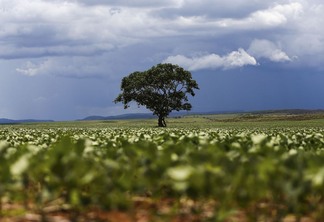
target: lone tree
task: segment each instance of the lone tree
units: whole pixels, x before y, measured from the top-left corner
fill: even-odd
[[[135,101],[139,106],[141,105],[152,111],[154,115],[158,116],[158,127],[166,127],[165,117],[167,117],[173,109],[177,111],[184,110],[191,110],[192,106],[188,101],[187,93],[194,97],[194,89],[199,89],[197,82],[193,80],[190,72],[185,70],[177,65],[166,63],[168,64],[159,64],[143,72],[133,72],[128,76],[123,78],[121,84],[121,91],[122,91],[114,101],[116,103],[121,102],[124,104],[124,108],[127,109],[131,101]]]

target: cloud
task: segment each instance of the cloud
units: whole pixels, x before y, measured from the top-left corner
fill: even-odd
[[[304,3],[304,12],[302,17],[294,24],[289,28],[289,32],[285,35],[281,36],[281,40],[285,43],[286,48],[289,48],[290,52],[297,55],[300,57],[304,56],[309,57],[311,56],[314,59],[318,58],[318,57],[323,55],[324,51],[324,30],[321,25],[324,24],[324,6],[323,2],[316,2],[310,1]]]
[[[163,35],[163,29],[157,29],[155,25],[159,23],[150,18],[146,10],[140,10],[136,8],[114,8],[107,6],[96,5],[92,6],[81,5],[77,2],[59,1],[50,1],[32,0],[28,1],[20,0],[2,0],[0,7],[0,21],[2,25],[0,32],[1,47],[0,58],[7,59],[55,56],[77,55],[82,56],[90,56],[109,51],[117,47],[123,47],[137,42],[142,38],[150,37],[158,35]]]
[[[31,47],[12,45],[0,46],[0,58],[5,59],[10,59],[33,58],[51,57],[68,56],[87,56],[89,57],[102,54],[109,51],[113,50],[115,46],[103,43],[101,44],[93,44],[77,45],[79,46],[73,45],[59,45],[43,47],[44,46],[37,46]]]
[[[196,57],[191,58],[181,55],[171,56],[164,60],[163,63],[170,63],[177,64],[191,71],[194,71],[204,69],[217,69],[221,68],[224,69],[228,69],[237,68],[249,65],[257,65],[257,61],[243,49],[241,47],[238,51],[234,51],[224,56],[220,56],[216,54],[212,54]]]
[[[249,54],[253,55],[257,59],[261,58],[265,58],[270,60],[274,62],[280,62],[291,61],[291,58],[283,51],[279,48],[279,46],[270,41],[262,39],[255,39],[251,44],[248,50],[247,50]]]
[[[274,6],[264,10],[257,10],[242,18],[211,18],[200,9],[200,14],[194,15],[184,13],[178,14],[174,17],[166,16],[162,17],[158,16],[159,9],[169,14],[168,8],[172,8],[186,11],[187,4],[202,9],[206,9],[208,5],[187,0],[180,1],[170,0],[165,3],[158,1],[158,5],[154,7],[151,1],[138,0],[131,3],[127,1],[103,1],[86,1],[32,0],[28,1],[22,0],[2,0],[0,7],[0,20],[2,27],[0,32],[1,48],[0,58],[7,59],[54,56],[77,55],[89,56],[109,51],[117,47],[124,47],[129,45],[147,41],[147,39],[188,35],[198,35],[203,36],[210,35],[217,36],[243,29],[253,30],[259,28],[270,28],[285,24],[291,19],[299,15],[302,8],[301,3],[294,3]]]
[[[231,19],[233,18],[226,19],[222,19],[217,22],[220,27],[236,29],[246,29],[250,30],[270,28],[282,26],[293,20],[297,19],[301,14],[303,10],[302,4],[295,2],[291,3],[282,5],[277,5],[264,10],[258,10],[241,19]]]
[[[119,6],[138,7],[155,7],[153,8],[162,7],[178,6],[182,4],[183,0],[153,0],[155,1],[147,0],[131,0],[133,1],[125,0],[109,0],[111,1],[103,0],[80,0],[76,1],[87,5],[100,5]]]
[[[215,54],[211,54],[199,56],[189,57],[181,55],[170,56],[162,62],[166,63],[170,63],[177,64],[186,68],[189,70],[193,71],[205,69],[229,69],[238,68],[249,65],[258,65],[257,59],[261,59],[262,58],[267,59],[273,62],[281,62],[292,61],[292,59],[276,44],[268,40],[262,39],[254,39],[250,45],[249,49],[246,51],[240,47],[237,51],[234,51],[224,56],[222,56]]]
[[[45,63],[38,65],[35,64],[30,61],[26,62],[23,68],[17,68],[16,71],[24,75],[30,76],[34,76],[39,74],[42,70],[46,69],[47,64]]]
[[[49,58],[39,62],[28,61],[21,67],[16,69],[17,72],[27,76],[48,75],[67,77],[78,78],[95,77],[99,77],[107,75],[107,69],[102,65],[105,64],[101,61],[101,58],[97,58],[98,62],[96,63],[84,57],[70,57],[67,59],[64,57],[57,58]]]
[[[80,65],[76,60],[82,61],[81,57],[87,57],[87,64],[93,63],[98,65],[96,58],[120,51],[135,45],[143,45],[143,50],[149,51],[150,43],[163,41],[164,46],[156,47],[160,52],[152,52],[151,59],[160,53],[166,55],[189,55],[194,51],[224,51],[230,48],[247,48],[253,39],[266,39],[271,42],[253,42],[247,52],[256,59],[261,58],[266,58],[272,61],[289,61],[289,55],[307,58],[302,62],[310,61],[315,62],[324,52],[323,30],[319,24],[323,23],[324,7],[322,1],[316,0],[310,2],[299,0],[288,1],[280,0],[274,2],[270,0],[258,1],[251,1],[229,0],[225,2],[218,0],[197,1],[193,0],[158,0],[153,2],[149,0],[120,1],[88,0],[0,0],[0,21],[2,25],[0,31],[0,59],[26,59],[26,64],[16,69],[23,74],[36,72],[38,76],[43,68],[39,66],[47,60],[55,61],[56,65],[50,66],[52,70],[44,73],[63,73],[64,70],[68,72],[65,76],[71,76],[72,68],[65,68],[72,64]],[[212,54],[199,59],[206,60],[200,64],[208,63],[209,60],[222,61],[214,65],[222,68],[241,67],[237,64],[223,61],[223,56]],[[259,52],[260,44],[267,48],[265,52]],[[37,67],[28,67],[27,61],[32,61]],[[107,65],[100,64],[99,68],[107,69]],[[92,73],[75,70],[84,75]],[[184,51],[174,49],[187,47]],[[321,65],[321,58],[315,64]],[[278,43],[285,46],[283,51]],[[244,57],[238,50],[239,57]],[[55,67],[66,67],[59,70]],[[98,69],[96,73],[104,73]]]

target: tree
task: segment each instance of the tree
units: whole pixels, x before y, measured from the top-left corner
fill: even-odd
[[[154,115],[158,116],[158,127],[166,127],[165,118],[174,110],[178,111],[183,110],[191,111],[192,105],[188,101],[188,95],[195,96],[194,89],[199,89],[197,82],[193,80],[190,72],[185,70],[177,65],[166,63],[168,64],[159,64],[143,72],[134,72],[122,79],[121,86],[121,91],[122,91],[114,101],[116,103],[121,102],[124,104],[124,108],[127,109],[131,101],[135,101],[139,106],[143,106],[152,111]]]

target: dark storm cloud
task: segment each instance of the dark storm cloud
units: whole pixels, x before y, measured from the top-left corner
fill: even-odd
[[[29,1],[17,0],[9,1],[3,0],[0,6],[2,10],[0,18],[3,25],[0,34],[0,57],[5,59],[62,56],[88,56],[99,55],[114,49],[154,40],[161,37],[170,39],[179,36],[178,45],[184,44],[191,36],[195,36],[198,42],[209,39],[217,43],[224,39],[232,39],[223,47],[228,49],[224,54],[228,54],[236,51],[240,48],[248,50],[247,46],[260,40],[277,47],[268,47],[268,49],[279,50],[283,55],[300,57],[304,52],[318,54],[323,52],[323,43],[322,30],[315,26],[323,20],[323,7],[315,1],[313,4],[297,0],[293,2],[284,0],[274,3],[270,1],[254,1],[244,2],[236,0],[230,0],[225,2],[208,0],[203,2],[190,0],[178,1],[174,0],[164,1],[138,1],[71,1],[49,0],[45,1],[37,0]],[[241,40],[237,36],[249,36],[241,46],[232,47],[230,41],[234,45]],[[211,54],[221,54],[218,52],[207,52]],[[189,57],[191,55],[170,55]],[[268,31],[272,31],[273,35],[267,35]],[[253,44],[255,53],[257,44]],[[268,52],[268,56],[277,52]],[[257,31],[261,36],[255,37]],[[312,42],[306,46],[305,42]],[[311,17],[316,13],[316,18]],[[196,53],[206,53],[197,51]]]

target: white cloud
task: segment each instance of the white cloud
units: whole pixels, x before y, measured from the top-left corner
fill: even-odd
[[[30,61],[29,61],[27,62],[26,62],[23,68],[17,68],[16,71],[24,75],[30,76],[34,76],[39,74],[42,70],[46,69],[46,63],[41,63],[43,64],[37,65],[35,64]]]
[[[224,66],[225,68],[229,68],[242,67],[246,65],[257,65],[257,62],[254,57],[253,57],[247,53],[244,49],[241,48],[237,50],[239,51],[234,51],[225,57],[224,58]]]
[[[220,69],[218,68],[226,69],[237,68],[242,67],[248,65],[257,65],[257,61],[243,49],[241,47],[238,51],[234,51],[224,56],[220,56],[216,54],[211,54],[198,57],[191,58],[181,55],[171,56],[164,60],[163,63],[170,63],[177,64],[191,71],[199,70],[204,69]]]
[[[264,39],[260,40],[261,39],[255,39],[251,44],[248,50],[249,54],[253,55],[256,58],[265,58],[270,60],[274,62],[280,62],[291,61],[291,58],[283,51],[279,48],[279,46],[270,41]]]
[[[28,1],[22,0],[11,0],[13,1],[2,0],[0,7],[0,21],[2,25],[0,33],[1,48],[6,50],[1,50],[0,57],[5,59],[37,57],[73,55],[86,55],[106,52],[116,47],[121,47],[136,43],[139,39],[163,35],[169,31],[163,28],[156,28],[159,22],[149,16],[149,10],[133,8],[121,8],[115,9],[108,6],[87,6],[74,2],[49,1],[33,0]]]
[[[248,16],[241,19],[231,19],[233,18],[218,20],[218,25],[225,28],[246,29],[256,29],[271,28],[281,26],[287,24],[290,20],[294,20],[298,18],[301,14],[303,10],[302,4],[295,2],[291,3],[282,5],[277,5],[264,10],[258,10],[252,13]]]
[[[288,48],[290,52],[297,55],[301,57],[305,56],[305,59],[311,58],[315,61],[318,57],[322,57],[321,59],[323,62],[324,46],[324,30],[322,27],[324,23],[324,3],[319,1],[316,4],[316,1],[307,1],[303,4],[305,9],[303,15],[292,27],[288,27],[290,32],[280,37],[285,44],[286,48]]]
[[[28,61],[21,67],[16,69],[16,71],[24,75],[30,76],[43,75],[49,75],[71,77],[76,78],[93,77],[97,77],[107,75],[105,67],[103,67],[104,62],[100,61],[96,63],[91,60],[89,60],[85,57],[71,57],[67,58],[63,57],[57,58],[49,58],[44,60],[40,62],[36,62]],[[98,60],[102,59],[97,57]]]

